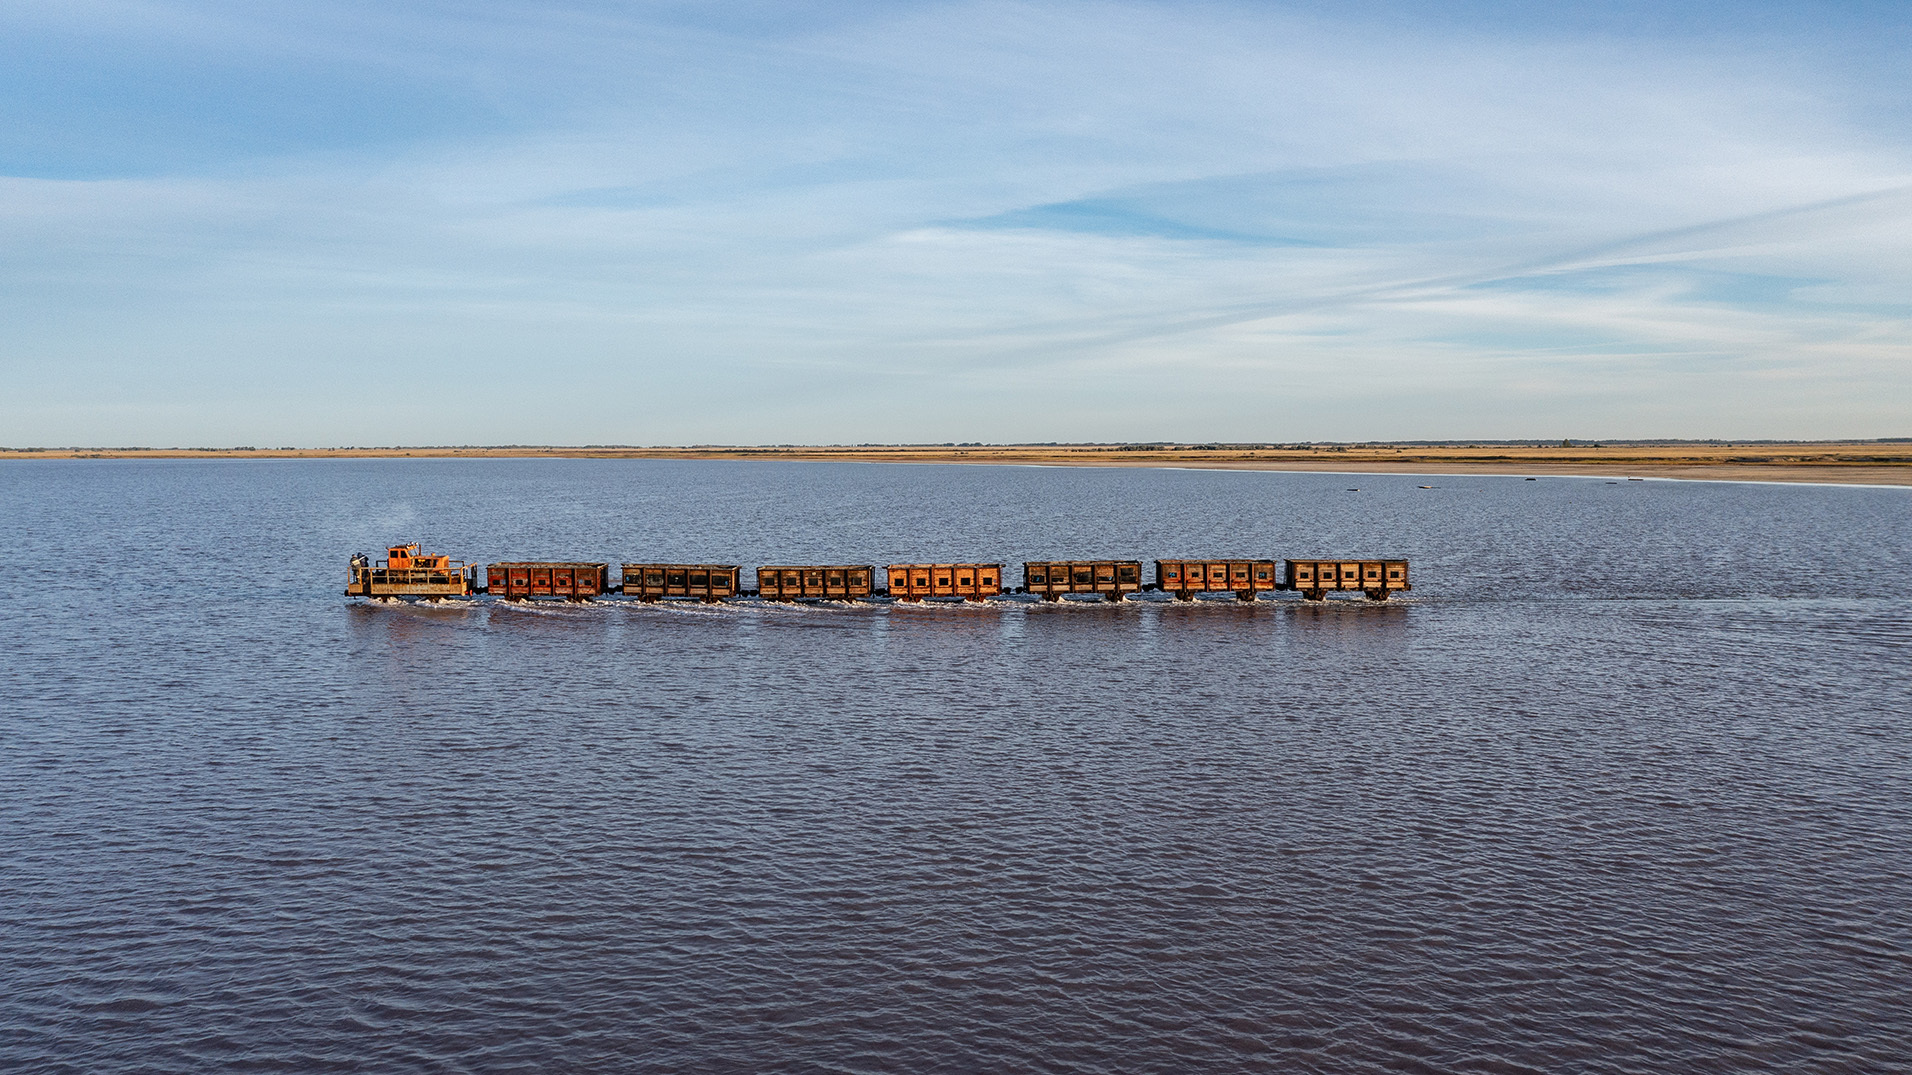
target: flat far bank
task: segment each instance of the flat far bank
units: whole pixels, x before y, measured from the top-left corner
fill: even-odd
[[[958,445],[750,446],[637,447],[618,446],[443,446],[303,449],[112,448],[0,449],[0,461],[35,459],[534,458],[637,459],[713,459],[1220,469],[1375,473],[1668,478],[1692,480],[1826,483],[1912,486],[1912,441],[1768,443],[1629,443],[1576,446],[1497,444],[1376,444],[1284,446]]]

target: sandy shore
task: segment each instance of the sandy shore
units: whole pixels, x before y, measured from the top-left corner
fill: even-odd
[[[1698,444],[1630,443],[1565,447],[1482,443],[1466,445],[1172,446],[1022,445],[926,446],[702,446],[655,448],[582,446],[418,447],[305,449],[0,449],[0,461],[27,459],[421,458],[537,458],[729,459],[1192,468],[1385,473],[1668,478],[1700,480],[1912,485],[1912,441]]]

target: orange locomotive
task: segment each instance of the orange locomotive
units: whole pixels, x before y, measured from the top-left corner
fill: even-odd
[[[475,568],[441,555],[423,555],[417,543],[388,547],[388,556],[375,567],[364,554],[353,555],[349,567],[348,596],[381,597],[423,597],[429,599],[467,596],[476,591]]]

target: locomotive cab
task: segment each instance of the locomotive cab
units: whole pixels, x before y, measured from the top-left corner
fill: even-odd
[[[419,543],[412,543],[404,545],[389,547],[386,567],[390,570],[419,570],[444,571],[449,569],[449,557],[444,555],[421,555]]]

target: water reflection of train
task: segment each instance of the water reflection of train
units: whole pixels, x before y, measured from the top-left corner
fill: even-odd
[[[1007,594],[1029,594],[1051,602],[1080,593],[1118,602],[1134,592],[1161,592],[1186,601],[1204,594],[1229,594],[1248,602],[1265,592],[1293,591],[1310,600],[1323,600],[1331,591],[1356,591],[1376,601],[1412,588],[1406,559],[1235,559],[1154,561],[1154,582],[1144,582],[1142,560],[1025,561],[1021,587],[1007,587],[1002,563],[938,563],[875,565],[767,565],[755,568],[755,588],[746,588],[738,564],[624,563],[614,584],[608,562],[498,562],[482,566],[421,553],[419,544],[389,547],[387,558],[375,565],[361,553],[350,558],[348,596],[438,599],[483,594],[508,600],[540,598],[587,600],[614,593],[640,601],[682,599],[715,602],[743,596],[775,601],[888,599],[981,601]]]

